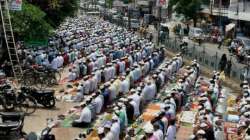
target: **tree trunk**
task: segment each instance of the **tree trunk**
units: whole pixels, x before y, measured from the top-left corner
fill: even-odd
[[[193,19],[193,22],[195,28],[197,25],[197,18],[196,15]]]

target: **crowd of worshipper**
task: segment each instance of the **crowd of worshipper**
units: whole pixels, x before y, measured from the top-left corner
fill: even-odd
[[[242,95],[238,97],[238,104],[239,102],[238,110],[240,114],[237,129],[238,129],[238,133],[242,138],[243,139],[250,139],[250,131],[249,127],[250,121],[249,122],[250,114],[250,92],[249,85],[248,81],[243,81],[241,84],[242,91]]]
[[[120,65],[124,65],[119,62],[126,57],[128,57],[124,54],[134,54],[127,58],[131,61],[131,57],[136,60],[139,60],[146,57],[151,57],[147,54],[151,53],[153,45],[152,43],[145,39],[139,38],[133,31],[129,31],[125,29],[105,21],[101,20],[96,20],[95,18],[85,17],[82,17],[74,19],[69,19],[63,24],[60,27],[56,32],[56,36],[50,41],[55,47],[49,47],[45,49],[31,50],[22,49],[23,53],[21,53],[24,59],[24,64],[27,65],[37,64],[56,70],[65,65],[72,64],[73,62],[73,66],[69,70],[69,81],[72,81],[76,79],[81,78],[87,75],[91,75],[94,70],[102,69],[105,64],[115,63],[115,61]],[[124,72],[123,66],[121,66],[120,72]],[[150,49],[143,49],[148,48]]]
[[[197,94],[199,103],[198,106],[198,112],[196,116],[193,135],[192,134],[191,139],[197,140],[195,139],[216,140],[224,140],[224,127],[223,123],[224,121],[224,117],[222,112],[221,109],[226,107],[226,91],[222,88],[221,84],[220,73],[218,72],[214,72],[214,75],[212,79],[210,79],[209,83],[201,77],[197,82],[196,87],[194,88],[198,89],[195,94]],[[208,85],[208,89],[207,90],[203,88],[202,89],[202,85]]]
[[[137,135],[134,128],[129,125],[139,119],[146,106],[156,98],[161,98],[161,110],[154,119],[147,123],[143,128],[145,135],[140,139],[161,140],[172,140],[176,139],[177,128],[176,121],[176,114],[185,109],[190,109],[190,103],[197,97],[199,102],[199,107],[194,127],[194,132],[190,139],[199,140],[204,140],[223,139],[223,116],[217,111],[217,104],[223,102],[224,95],[221,94],[222,89],[219,77],[219,73],[216,72],[208,84],[205,79],[199,78],[200,72],[200,65],[194,60],[191,65],[184,68],[184,73],[178,77],[177,88],[172,89],[170,94],[161,97],[160,91],[171,81],[177,77],[176,73],[180,70],[183,65],[181,54],[177,54],[172,60],[165,60],[164,49],[155,47],[150,41],[139,37],[133,32],[105,21],[91,17],[78,17],[80,18],[69,19],[56,31],[56,35],[50,43],[54,45],[54,47],[36,50],[24,50],[24,63],[27,65],[37,64],[49,68],[57,70],[61,67],[69,65],[69,69],[67,75],[68,82],[76,82],[77,92],[75,96],[69,96],[68,100],[72,100],[76,102],[80,102],[79,110],[81,115],[72,122],[72,127],[89,127],[97,119],[100,114],[111,113],[111,121],[107,121],[102,126],[98,126],[98,135],[99,139],[110,140],[118,140],[122,138],[129,140],[136,139]],[[201,85],[205,83],[209,85],[208,91],[202,89]],[[249,114],[246,106],[243,110],[243,116]],[[243,97],[244,102],[248,102],[247,98]],[[69,94],[65,91],[64,94]],[[241,119],[246,122],[246,119]]]
[[[120,136],[124,136],[126,133],[126,128],[134,121],[140,116],[145,105],[154,99],[159,91],[165,84],[169,82],[171,76],[172,76],[181,68],[182,62],[182,58],[178,55],[169,61],[164,61],[160,68],[154,71],[153,73],[146,77],[139,77],[140,81],[133,81],[127,82],[128,90],[120,95],[119,98],[112,98],[112,90],[111,86],[117,87],[122,87],[121,82],[105,82],[103,87],[102,85],[97,93],[99,94],[94,93],[90,99],[81,103],[82,111],[79,119],[73,122],[73,126],[82,127],[89,126],[97,114],[101,112],[98,111],[105,111],[109,108],[113,108],[108,112],[112,112],[112,121],[108,121],[98,128],[99,139],[117,140],[120,139]],[[174,126],[174,119],[176,108],[176,106],[171,106],[170,99],[174,99],[169,96],[169,102],[166,101],[170,108],[165,109],[172,113],[173,124]],[[131,72],[129,72],[122,79],[131,78]],[[175,137],[175,134],[171,133],[168,137]],[[94,105],[99,109],[92,109]],[[161,118],[165,116],[162,111]],[[172,128],[170,127],[168,132],[170,133],[171,131]],[[149,133],[148,128],[144,131]],[[131,138],[128,133],[126,137]],[[119,95],[119,91],[115,93]],[[141,70],[142,66],[139,66]],[[116,85],[120,83],[120,86]],[[152,135],[153,138],[156,135]],[[119,77],[117,80],[120,81]]]

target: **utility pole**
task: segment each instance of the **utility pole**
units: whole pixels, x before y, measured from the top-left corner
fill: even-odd
[[[105,21],[106,17],[105,19],[106,15],[107,5],[107,0],[105,0],[104,9],[104,17],[103,17]]]
[[[157,29],[158,33],[157,42],[157,46],[159,46],[160,42],[160,32],[161,18],[161,6],[162,5],[158,4],[158,22]]]
[[[128,7],[128,29],[131,29],[131,9],[132,9],[130,5]]]
[[[219,3],[219,25],[221,32],[222,30],[222,0],[220,0]]]

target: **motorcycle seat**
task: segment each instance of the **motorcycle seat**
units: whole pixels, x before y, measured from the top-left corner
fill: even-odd
[[[37,90],[36,93],[41,94],[54,94],[55,91],[53,90]]]
[[[0,114],[4,123],[5,120],[17,121],[22,120],[24,117],[24,113],[16,112],[0,112]]]
[[[0,123],[0,131],[2,129],[3,130],[7,130],[5,129],[9,130],[8,129],[18,128],[20,126],[20,122],[13,121],[10,121],[6,122]]]

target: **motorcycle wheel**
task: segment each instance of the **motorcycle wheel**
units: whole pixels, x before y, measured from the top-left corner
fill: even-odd
[[[9,111],[13,111],[15,107],[15,105],[10,101],[6,101],[5,99],[3,106],[4,110]]]
[[[37,108],[37,104],[35,99],[31,96],[26,96],[25,98],[20,101],[18,106],[19,110],[25,113],[25,115],[29,115],[33,114],[36,110]]]
[[[43,102],[43,106],[46,108],[53,108],[55,106],[56,102],[54,97],[50,97],[48,100],[44,100]]]
[[[0,110],[5,110],[6,103],[4,97],[0,96]]]

